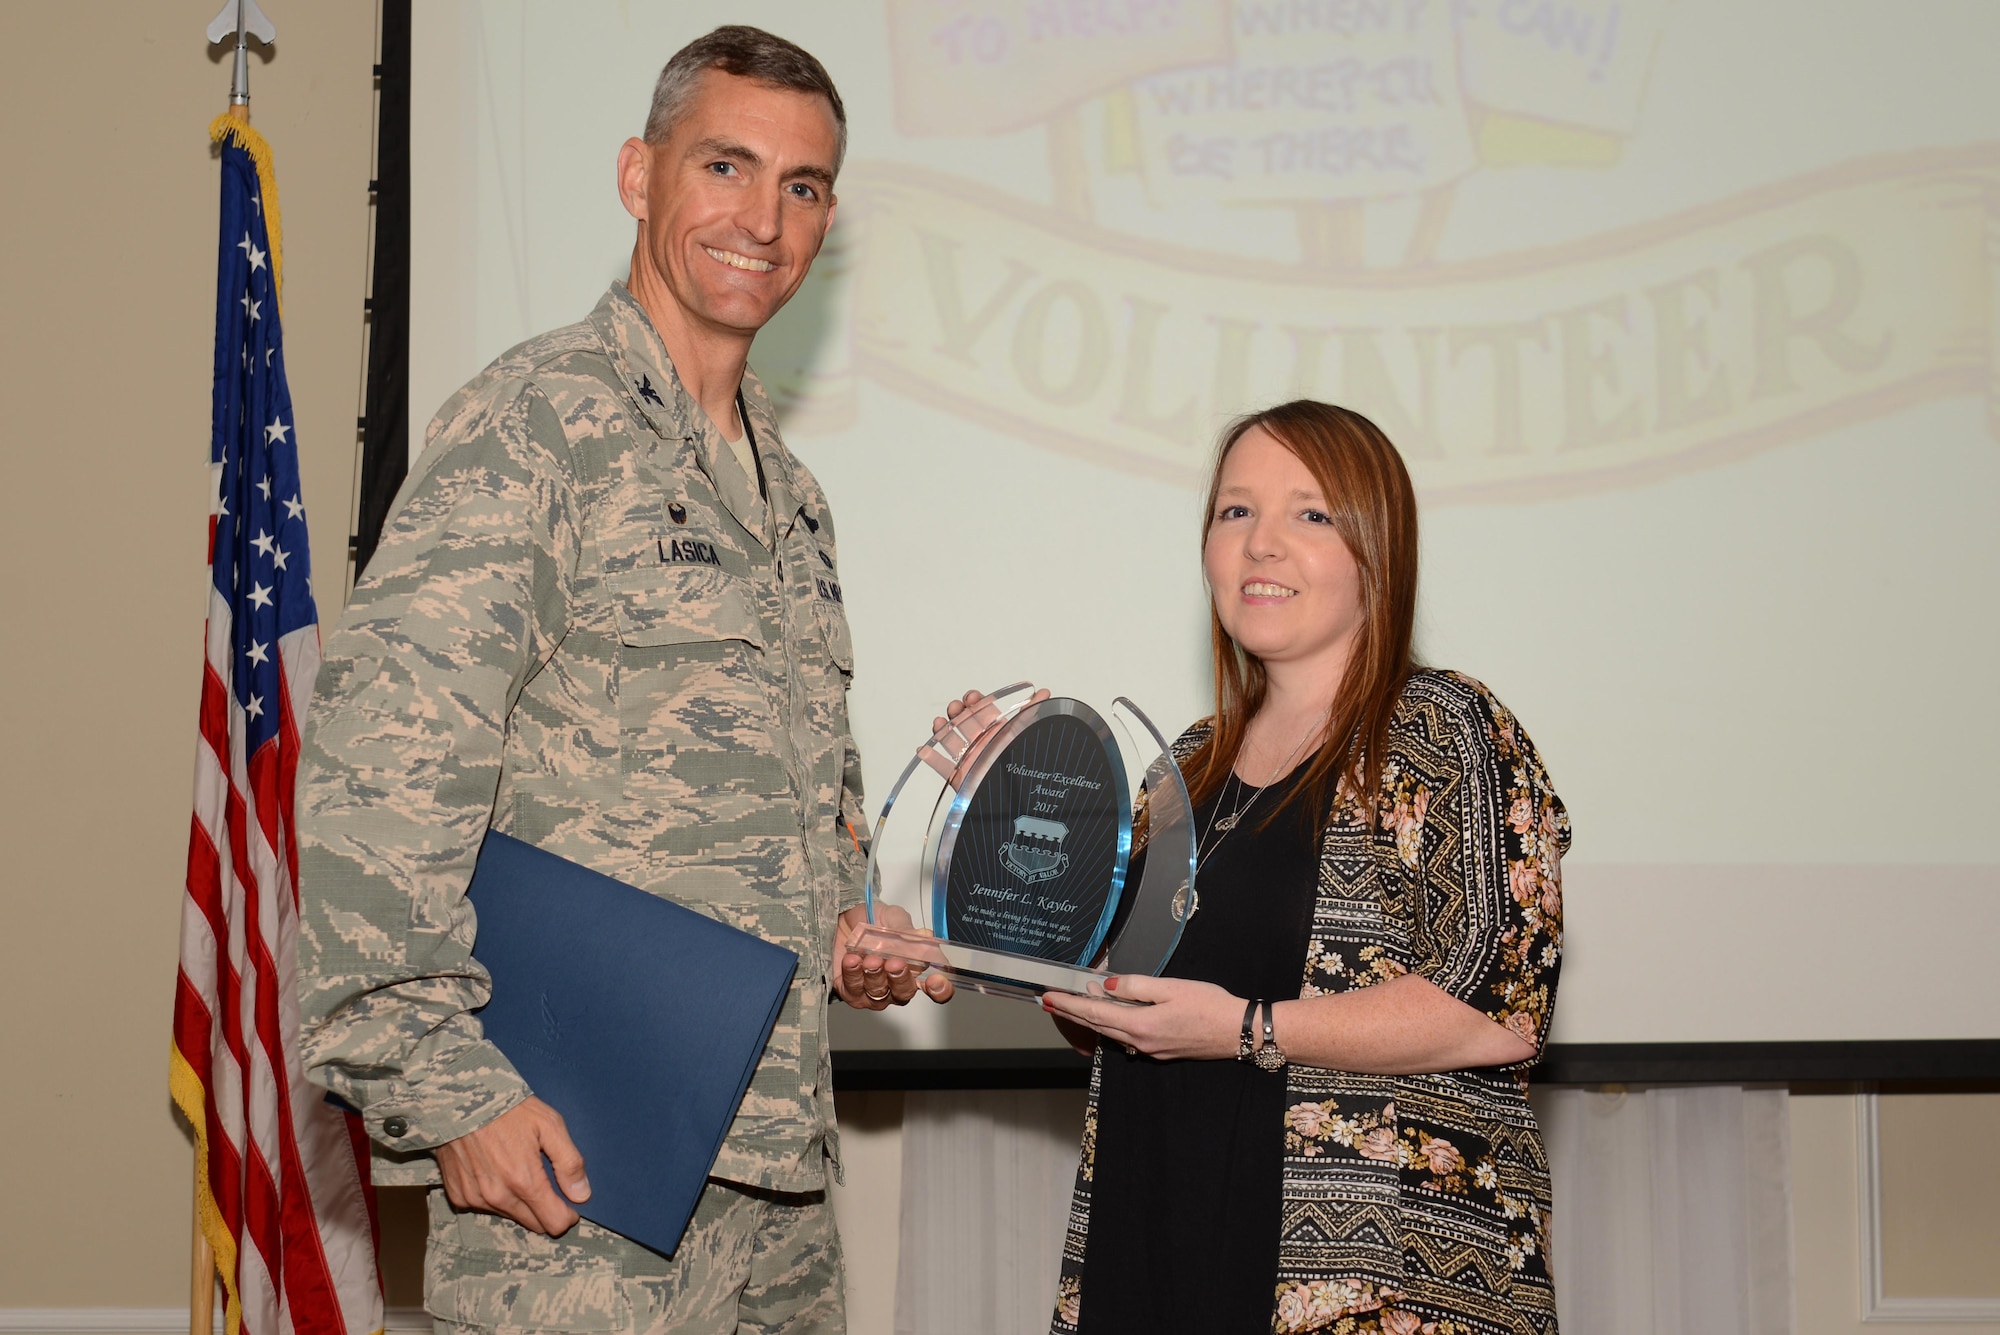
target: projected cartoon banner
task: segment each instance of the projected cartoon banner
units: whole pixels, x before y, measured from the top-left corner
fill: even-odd
[[[802,429],[849,422],[857,376],[1064,452],[1180,482],[1196,479],[1217,426],[1238,411],[1298,394],[1335,399],[1375,416],[1403,449],[1428,499],[1497,501],[1620,484],[1684,470],[1946,395],[1992,393],[1989,331],[1995,290],[1989,249],[2000,142],[1861,159],[1606,234],[1450,264],[1435,259],[1459,183],[1471,173],[1527,165],[1587,170],[1615,166],[1640,126],[1649,64],[1670,10],[1661,0],[1507,0],[1455,8],[1432,0],[1144,0],[1081,6],[1046,0],[890,0],[897,122],[906,135],[979,135],[1048,123],[1053,207],[956,175],[865,159],[844,173],[838,241],[801,299],[828,328],[788,364],[781,338],[760,343],[760,364]],[[1219,251],[1184,217],[1216,208],[1296,213],[1298,263]],[[1166,227],[1144,237],[1092,215],[1092,186],[1135,175]],[[1396,262],[1370,261],[1368,232],[1383,205],[1418,203]],[[1076,106],[1095,99],[1090,153]]]
[[[1432,499],[1548,494],[1554,488],[1658,475],[1949,394],[1993,392],[1988,338],[1996,290],[1988,202],[2000,185],[2000,148],[1863,163],[1548,254],[1375,275],[1302,275],[1294,268],[1187,253],[1090,229],[946,177],[858,173],[851,189],[864,210],[851,275],[852,372],[1018,434],[1137,471],[1192,480],[1203,466],[1214,422],[1251,405],[1300,394],[1335,399],[1373,415],[1399,444]]]

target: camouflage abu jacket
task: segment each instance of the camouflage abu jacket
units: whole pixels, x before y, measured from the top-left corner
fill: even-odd
[[[378,1145],[408,1155],[468,1133],[531,1093],[469,1012],[488,999],[488,977],[469,956],[477,925],[464,893],[489,826],[764,937],[799,954],[796,980],[713,1172],[726,1180],[785,1191],[819,1189],[835,1148],[826,1019],[833,919],[862,895],[860,775],[844,701],[853,666],[830,515],[817,483],[783,445],[763,389],[747,374],[742,397],[764,475],[765,495],[680,383],[646,314],[617,283],[585,321],[526,342],[497,360],[442,408],[365,576],[327,646],[305,738],[300,787],[301,926],[298,966],[304,1060],[310,1076],[359,1108]],[[436,1179],[425,1156],[377,1181]]]

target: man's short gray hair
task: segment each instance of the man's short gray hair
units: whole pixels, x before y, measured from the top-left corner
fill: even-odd
[[[711,69],[776,87],[825,97],[830,104],[838,130],[834,169],[837,173],[845,152],[847,132],[844,104],[822,63],[795,43],[749,25],[724,25],[686,45],[667,62],[657,81],[643,137],[650,145],[665,141],[693,97],[703,73]]]

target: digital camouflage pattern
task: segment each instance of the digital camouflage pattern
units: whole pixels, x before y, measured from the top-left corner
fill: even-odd
[[[499,358],[441,409],[374,556],[325,652],[305,740],[300,787],[302,1049],[309,1075],[358,1108],[378,1144],[409,1157],[412,1172],[378,1172],[377,1181],[437,1180],[427,1149],[477,1129],[531,1092],[469,1014],[489,998],[488,977],[470,955],[477,924],[465,892],[488,825],[796,951],[801,961],[773,1034],[713,1171],[717,1178],[775,1191],[818,1191],[836,1151],[826,1027],[833,919],[863,896],[861,775],[844,704],[853,664],[831,519],[818,484],[783,445],[766,395],[747,373],[742,398],[769,501],[679,381],[647,315],[621,284],[614,284],[586,321],[530,340]]]
[[[452,1210],[441,1189],[430,1192],[431,1242],[426,1261],[426,1305],[439,1335],[460,1331],[616,1332],[627,1335],[735,1335],[742,1329],[773,1335],[841,1335],[846,1326],[839,1296],[841,1258],[831,1207],[822,1192],[804,1196],[741,1191],[713,1182],[703,1192],[682,1243],[670,1259],[584,1220],[557,1240],[529,1232],[493,1216]]]

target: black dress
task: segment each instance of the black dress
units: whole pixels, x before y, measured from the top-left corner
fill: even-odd
[[[1271,1326],[1280,1229],[1285,1077],[1233,1059],[1164,1062],[1126,1053],[1106,1042],[1102,1070],[1094,1183],[1080,1328],[1087,1335],[1266,1332]],[[1239,997],[1284,1000],[1299,996],[1318,881],[1316,824],[1305,803],[1295,803],[1265,823],[1302,776],[1303,767],[1260,792],[1233,781],[1196,812],[1196,830],[1209,831],[1197,877],[1198,905],[1164,974],[1216,983]],[[1211,830],[1218,803],[1224,818],[1257,795],[1234,830]]]

